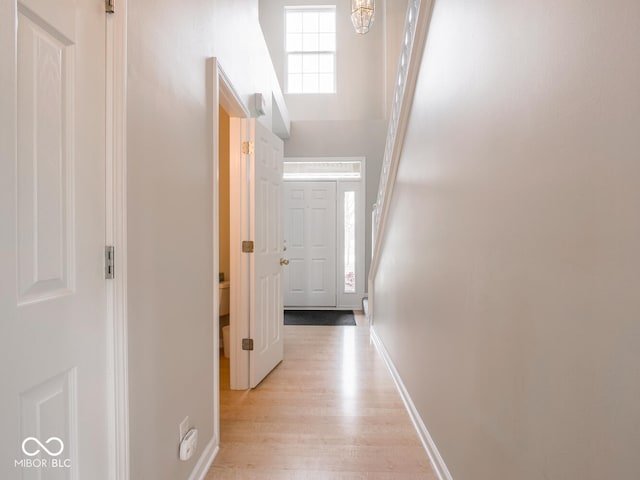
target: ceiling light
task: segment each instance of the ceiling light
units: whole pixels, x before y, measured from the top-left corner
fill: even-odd
[[[352,0],[352,10],[351,19],[356,32],[360,34],[366,34],[374,20],[375,12],[375,0]]]

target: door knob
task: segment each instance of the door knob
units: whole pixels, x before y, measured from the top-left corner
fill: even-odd
[[[280,265],[287,265],[289,264],[289,260],[285,258],[281,258],[280,261]]]

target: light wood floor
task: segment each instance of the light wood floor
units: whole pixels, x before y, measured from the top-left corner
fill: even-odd
[[[285,346],[284,361],[253,391],[229,391],[228,360],[221,367],[221,449],[206,479],[270,479],[399,479],[437,479],[387,370],[370,339],[365,317],[357,315],[358,327],[327,327],[285,326]]]

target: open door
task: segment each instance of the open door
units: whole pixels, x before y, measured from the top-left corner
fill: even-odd
[[[254,252],[251,256],[251,265],[250,334],[253,341],[253,349],[250,353],[250,385],[253,389],[283,360],[283,295],[281,270],[286,262],[282,257],[283,251],[282,218],[282,183],[283,141],[258,122],[252,119],[251,124],[255,147],[250,178],[251,231],[254,239]]]
[[[0,328],[0,412],[0,478],[113,479],[111,428],[110,344],[105,273],[106,199],[105,158],[106,153],[105,12],[94,2],[34,0],[4,0],[0,2],[0,166]]]

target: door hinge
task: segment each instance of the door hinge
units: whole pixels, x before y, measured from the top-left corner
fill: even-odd
[[[249,338],[244,338],[246,339],[242,339],[242,350],[247,351],[253,351],[254,349],[254,343],[253,339]]]
[[[115,274],[114,267],[115,269],[114,260],[114,246],[105,246],[105,279],[113,279]]]
[[[115,13],[115,0],[105,0],[105,9],[106,13]]]
[[[254,253],[254,242],[252,241],[243,241],[242,244],[242,252],[245,253]]]
[[[250,155],[254,153],[255,149],[253,141],[246,141],[242,143],[242,153]]]

